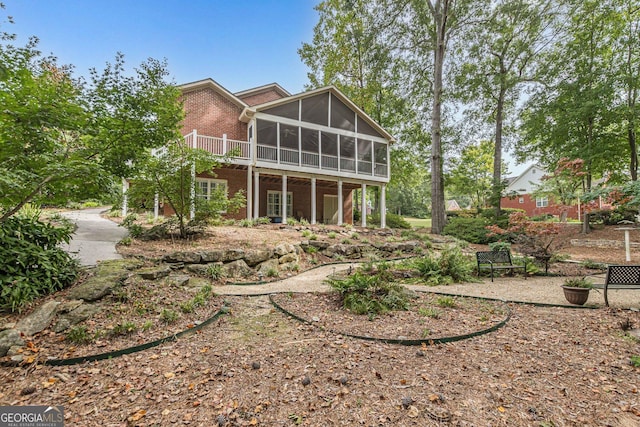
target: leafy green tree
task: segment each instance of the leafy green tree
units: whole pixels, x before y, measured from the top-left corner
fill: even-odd
[[[547,197],[551,199],[558,205],[561,210],[561,219],[563,223],[566,219],[566,209],[573,204],[580,198],[584,191],[585,185],[584,179],[586,174],[583,170],[584,168],[584,161],[580,159],[571,160],[567,158],[561,158],[557,163],[555,168],[551,174],[543,176],[540,185],[533,193],[533,197]]]
[[[469,196],[474,206],[479,209],[487,207],[490,201],[492,185],[492,177],[494,145],[492,141],[485,140],[476,145],[472,145],[463,149],[458,159],[453,162],[454,166],[449,174],[447,182],[449,190],[454,194],[464,196]]]
[[[551,0],[532,2],[524,0],[502,0],[493,2],[481,11],[483,22],[457,39],[457,51],[463,54],[457,61],[458,72],[455,81],[461,98],[473,114],[480,117],[480,123],[492,123],[494,128],[494,136],[493,173],[491,203],[495,208],[499,217],[501,195],[503,188],[502,182],[504,174],[502,156],[504,145],[503,137],[506,131],[513,130],[505,127],[505,123],[514,118],[515,109],[525,85],[537,80],[538,58],[555,34],[551,27],[555,17],[556,2]]]
[[[37,39],[33,38],[24,46],[14,46],[15,35],[3,33],[0,40],[0,62],[3,66],[0,75],[0,152],[3,167],[0,171],[0,223],[13,215],[26,203],[62,203],[72,198],[84,198],[97,195],[111,187],[114,177],[125,177],[132,173],[148,154],[150,148],[158,147],[178,137],[183,111],[178,99],[178,90],[166,81],[167,71],[165,63],[150,59],[139,67],[134,76],[125,76],[123,56],[118,54],[114,65],[108,64],[103,73],[92,71],[91,86],[72,78],[71,67],[59,66],[54,57],[43,57],[37,49]]]
[[[224,189],[217,189],[207,198],[203,195],[192,191],[194,185],[193,174],[207,173],[214,177],[213,171],[226,159],[214,155],[204,150],[191,148],[181,140],[153,152],[138,169],[138,173],[133,179],[133,184],[128,193],[132,200],[143,201],[153,200],[156,194],[163,200],[170,205],[176,214],[179,233],[181,238],[186,238],[189,233],[189,219],[192,207],[195,208],[196,218],[202,220],[220,217],[222,212],[232,213],[245,205],[245,194],[241,191],[228,198]]]

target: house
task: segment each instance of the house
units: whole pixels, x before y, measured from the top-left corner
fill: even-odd
[[[528,217],[533,217],[547,214],[558,216],[561,214],[561,209],[567,211],[567,217],[580,220],[580,209],[576,199],[576,204],[569,207],[560,207],[547,197],[536,197],[532,195],[535,190],[541,183],[542,179],[547,173],[545,169],[536,164],[532,164],[517,177],[507,178],[508,185],[503,192],[503,196],[501,199],[501,208],[523,209]]]
[[[234,152],[235,158],[215,171],[215,176],[205,174],[194,177],[201,197],[206,197],[215,188],[221,186],[231,195],[243,189],[246,196],[246,210],[231,217],[253,219],[267,216],[274,222],[286,222],[287,218],[305,219],[312,223],[340,224],[353,222],[353,191],[362,189],[362,206],[366,206],[365,194],[368,186],[378,186],[380,190],[380,206],[381,226],[385,227],[385,191],[390,178],[389,145],[394,142],[394,138],[336,88],[331,86],[292,95],[275,83],[235,93],[230,92],[212,79],[206,79],[180,86],[185,109],[183,135],[186,143],[219,155]],[[362,214],[361,225],[366,227],[366,216]]]

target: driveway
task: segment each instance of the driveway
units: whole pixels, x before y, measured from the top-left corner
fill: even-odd
[[[63,245],[62,247],[80,261],[80,264],[84,266],[91,266],[96,265],[98,261],[113,259],[120,259],[121,257],[115,250],[115,244],[127,235],[127,230],[108,220],[101,217],[100,213],[105,211],[105,207],[63,212],[62,215],[70,219],[76,224],[77,228],[73,235],[69,245]]]

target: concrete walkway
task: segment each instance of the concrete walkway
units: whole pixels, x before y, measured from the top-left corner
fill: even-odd
[[[70,253],[79,260],[81,265],[86,266],[91,266],[96,265],[98,261],[113,259],[120,259],[121,257],[116,251],[115,247],[116,243],[126,236],[128,232],[125,228],[119,226],[113,222],[103,218],[99,215],[106,209],[104,208],[94,208],[75,211],[62,212],[61,214],[75,223],[77,228],[73,235],[69,245],[62,245],[62,248]]]

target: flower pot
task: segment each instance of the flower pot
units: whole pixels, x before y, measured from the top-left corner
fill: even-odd
[[[576,287],[562,286],[564,293],[565,297],[569,303],[577,305],[583,305],[587,302],[589,295],[590,288],[582,288]]]

